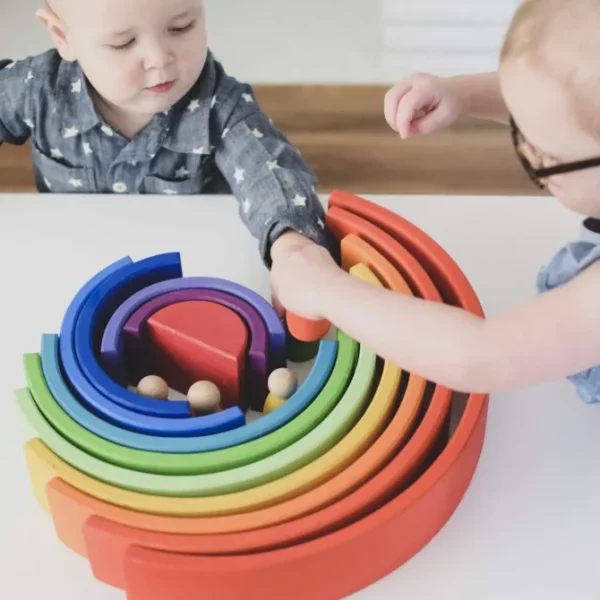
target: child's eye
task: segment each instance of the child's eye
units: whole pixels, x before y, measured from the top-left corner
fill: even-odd
[[[195,27],[196,23],[197,22],[193,21],[188,24],[182,27],[174,27],[169,30],[177,35],[183,34],[191,30]],[[127,49],[133,46],[136,41],[134,37],[133,39],[123,44],[119,45],[110,45],[109,47],[114,50],[118,51],[122,51]]]
[[[171,28],[171,31],[176,34],[182,34],[187,32],[193,29],[196,23],[197,22],[193,21],[188,24],[182,27],[175,27]]]
[[[110,48],[114,50],[120,51],[121,50],[125,50],[131,47],[135,42],[135,38],[121,45],[111,45]]]

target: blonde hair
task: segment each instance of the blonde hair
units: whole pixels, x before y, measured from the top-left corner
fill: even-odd
[[[567,91],[580,126],[595,137],[600,139],[600,0],[524,0],[516,12],[507,31],[500,53],[500,64],[515,60],[524,60],[555,78]]]

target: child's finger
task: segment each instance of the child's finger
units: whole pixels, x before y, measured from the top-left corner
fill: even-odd
[[[396,116],[398,105],[403,96],[411,90],[413,84],[408,80],[403,80],[392,87],[386,94],[384,98],[384,113],[385,119],[389,126],[395,131],[397,131]]]
[[[411,130],[411,124],[416,116],[424,109],[428,108],[432,101],[430,94],[416,88],[414,88],[404,96],[398,106],[396,114],[396,119],[397,131],[403,139],[409,137]]]
[[[422,115],[412,120],[410,129],[412,133],[424,135],[438,130],[445,126],[450,117],[450,110],[441,104],[434,110],[428,111],[424,111]]]

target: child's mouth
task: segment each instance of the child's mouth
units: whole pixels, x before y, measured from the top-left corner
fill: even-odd
[[[170,91],[174,85],[175,81],[168,81],[155,85],[156,86],[145,88],[149,91],[157,93],[164,93]]]

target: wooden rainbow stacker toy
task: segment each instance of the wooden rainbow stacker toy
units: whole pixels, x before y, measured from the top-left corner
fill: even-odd
[[[26,386],[14,394],[28,432],[25,451],[35,497],[52,518],[60,540],[88,560],[95,578],[126,591],[129,600],[281,600],[337,600],[371,584],[406,562],[436,535],[461,501],[476,467],[483,443],[488,404],[487,395],[470,395],[456,427],[450,430],[451,390],[431,384],[384,361],[341,331],[327,337],[329,323],[309,323],[291,316],[286,324],[266,300],[245,287],[217,278],[184,276],[177,252],[135,261],[125,258],[105,268],[81,288],[66,311],[59,335],[43,334],[39,352],[24,356]],[[467,279],[446,252],[418,228],[397,215],[363,199],[336,191],[330,196],[326,224],[340,241],[344,270],[373,284],[436,301],[449,303],[481,315],[481,306]],[[307,377],[299,387],[285,368],[288,360],[314,361]],[[199,381],[206,382],[190,390],[190,402],[164,399],[163,382],[184,393]],[[249,408],[264,414],[250,423],[245,414]]]

